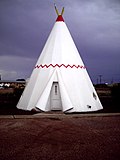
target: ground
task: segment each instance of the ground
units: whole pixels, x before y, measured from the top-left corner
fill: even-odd
[[[0,160],[97,160],[120,160],[120,100],[120,86],[116,88],[116,86],[112,88],[97,88],[98,93],[104,109],[96,112],[89,113],[69,114],[65,115],[61,113],[49,113],[36,114],[32,112],[19,110],[15,107],[19,99],[21,94],[21,90],[0,90]]]
[[[0,118],[0,149],[1,147],[0,156],[0,160],[39,160],[97,160],[120,160],[120,115],[114,116],[115,115],[109,116],[87,116],[82,117],[78,116],[64,115],[66,116],[54,116],[38,118],[40,117],[34,118],[15,118],[15,115],[11,118]]]

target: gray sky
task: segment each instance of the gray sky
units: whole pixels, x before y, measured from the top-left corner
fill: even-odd
[[[63,16],[70,32],[78,49],[88,71],[90,76],[95,84],[99,79],[99,75],[102,75],[102,82],[111,82],[112,80],[115,82],[120,82],[120,0],[55,0],[0,0],[0,74],[2,75],[2,79],[16,80],[18,78],[26,78],[30,77],[31,73],[47,39],[56,19],[56,15],[53,5],[55,1],[59,10],[61,10],[64,5],[65,9],[65,12]]]

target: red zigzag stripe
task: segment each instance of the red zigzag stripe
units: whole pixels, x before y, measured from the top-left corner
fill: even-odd
[[[51,67],[56,68],[54,67],[59,67],[59,68],[63,66],[63,67],[68,68],[68,67],[73,68],[73,67],[78,68],[85,69],[86,67],[85,66],[77,65],[68,65],[70,64],[66,65],[62,64],[61,65],[57,64],[53,65],[53,64],[46,65],[48,64],[42,65],[43,64],[39,65],[36,65],[35,68],[46,68],[44,67],[48,68]]]

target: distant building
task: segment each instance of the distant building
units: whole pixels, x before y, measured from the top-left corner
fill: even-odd
[[[0,89],[5,88],[24,88],[26,84],[26,83],[25,79],[24,81],[18,81],[4,80],[0,80]]]

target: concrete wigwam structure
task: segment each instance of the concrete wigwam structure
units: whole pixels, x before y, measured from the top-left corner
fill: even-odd
[[[56,21],[46,43],[43,49],[32,73],[29,81],[17,105],[17,108],[25,110],[29,110],[36,109],[42,111],[60,110],[67,113],[76,112],[86,112],[99,110],[103,108],[96,92],[90,79],[85,66],[76,47],[68,29],[64,21],[63,17],[64,7],[60,15],[55,5],[56,12],[58,16]]]

